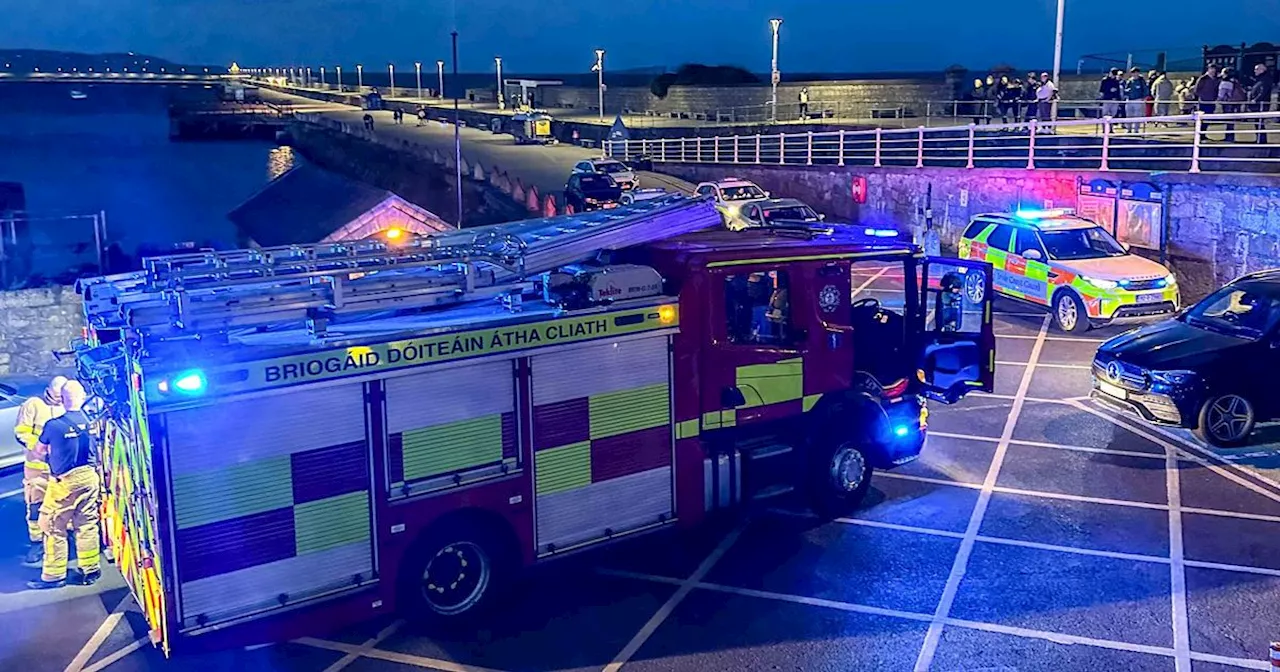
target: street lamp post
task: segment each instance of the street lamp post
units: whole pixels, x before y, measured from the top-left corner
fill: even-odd
[[[420,101],[422,98],[421,62],[415,62],[416,87],[417,89],[417,97]]]
[[[603,58],[606,51],[602,49],[595,49],[596,62],[593,68],[597,73],[598,77],[598,94],[599,120],[604,122],[604,91],[605,91],[603,79]]]
[[[362,79],[362,65],[357,63],[357,93],[361,93],[363,88]]]
[[[1060,87],[1060,72],[1062,56],[1063,35],[1065,8],[1065,0],[1058,0],[1057,5],[1055,45],[1055,50],[1053,66],[1053,82],[1056,87]],[[1052,119],[1056,121],[1058,103],[1057,98],[1054,98],[1052,106]]]
[[[395,95],[394,65],[389,63],[388,67],[389,69],[389,97],[394,97]]]
[[[344,92],[344,87],[342,77],[342,71],[341,66],[336,66],[336,74],[338,89],[339,92]]]
[[[779,34],[780,26],[782,23],[782,18],[772,18],[770,22],[772,33],[771,89],[771,120],[776,123],[778,116],[778,95],[777,91],[780,80],[780,74],[778,68],[778,54]]]
[[[505,104],[503,88],[502,69],[502,57],[495,57],[497,84],[497,97],[496,95],[498,110],[505,110]]]
[[[310,87],[312,79],[312,68],[308,66],[307,68],[306,66],[305,86]]]
[[[443,99],[444,95],[443,86],[444,88],[444,76],[443,72],[445,61],[443,60],[437,60],[438,78],[438,94],[436,98]]]
[[[321,88],[327,88],[326,78],[325,73],[325,67],[320,65],[319,71]]]

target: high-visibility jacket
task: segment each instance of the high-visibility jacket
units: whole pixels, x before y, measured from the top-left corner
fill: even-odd
[[[62,405],[51,405],[39,397],[32,397],[23,402],[19,408],[14,430],[15,436],[24,448],[24,471],[49,472],[49,467],[44,456],[36,452],[40,434],[48,421],[64,414]]]

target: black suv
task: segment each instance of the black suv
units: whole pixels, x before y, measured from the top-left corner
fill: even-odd
[[[1145,326],[1110,339],[1101,346],[1092,364],[1093,398],[1137,413],[1151,423],[1191,428],[1199,438],[1215,446],[1228,447],[1246,444],[1257,423],[1280,418],[1280,386],[1273,375],[1280,370],[1280,268],[1243,276],[1167,320]]]
[[[566,203],[572,206],[576,212],[581,212],[605,208],[617,207],[622,194],[622,188],[608,174],[573,174],[569,178],[565,187],[564,196]]]

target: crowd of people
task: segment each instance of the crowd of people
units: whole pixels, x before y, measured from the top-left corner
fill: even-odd
[[[1006,75],[988,75],[985,80],[978,78],[973,81],[973,87],[962,96],[957,115],[970,117],[975,124],[981,124],[998,117],[1002,123],[1037,120],[1051,120],[1053,103],[1060,97],[1058,87],[1047,72],[1040,73],[1028,72],[1024,80]]]
[[[100,463],[90,421],[84,410],[88,394],[80,382],[57,376],[52,379],[42,396],[29,398],[21,404],[13,432],[24,449],[23,490],[30,547],[23,565],[41,568],[39,577],[28,582],[28,587],[34,589],[58,588],[68,584],[91,585],[100,578],[101,530],[100,526],[101,484]],[[77,568],[68,571],[69,536],[74,538]]]

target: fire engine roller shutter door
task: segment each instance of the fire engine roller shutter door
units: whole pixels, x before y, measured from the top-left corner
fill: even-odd
[[[668,341],[667,336],[589,345],[531,357],[537,536],[538,554],[590,542],[672,518],[672,441]]]
[[[453,475],[461,476],[460,482],[469,482],[469,475],[497,475],[504,464],[514,468],[517,460],[515,421],[514,365],[512,359],[466,365],[387,379],[385,383],[388,442],[388,480],[393,497],[438,487],[453,487]]]
[[[373,579],[370,471],[362,384],[343,384],[210,405],[166,414],[167,451],[172,481],[173,517],[182,629],[207,625],[281,607]]]

